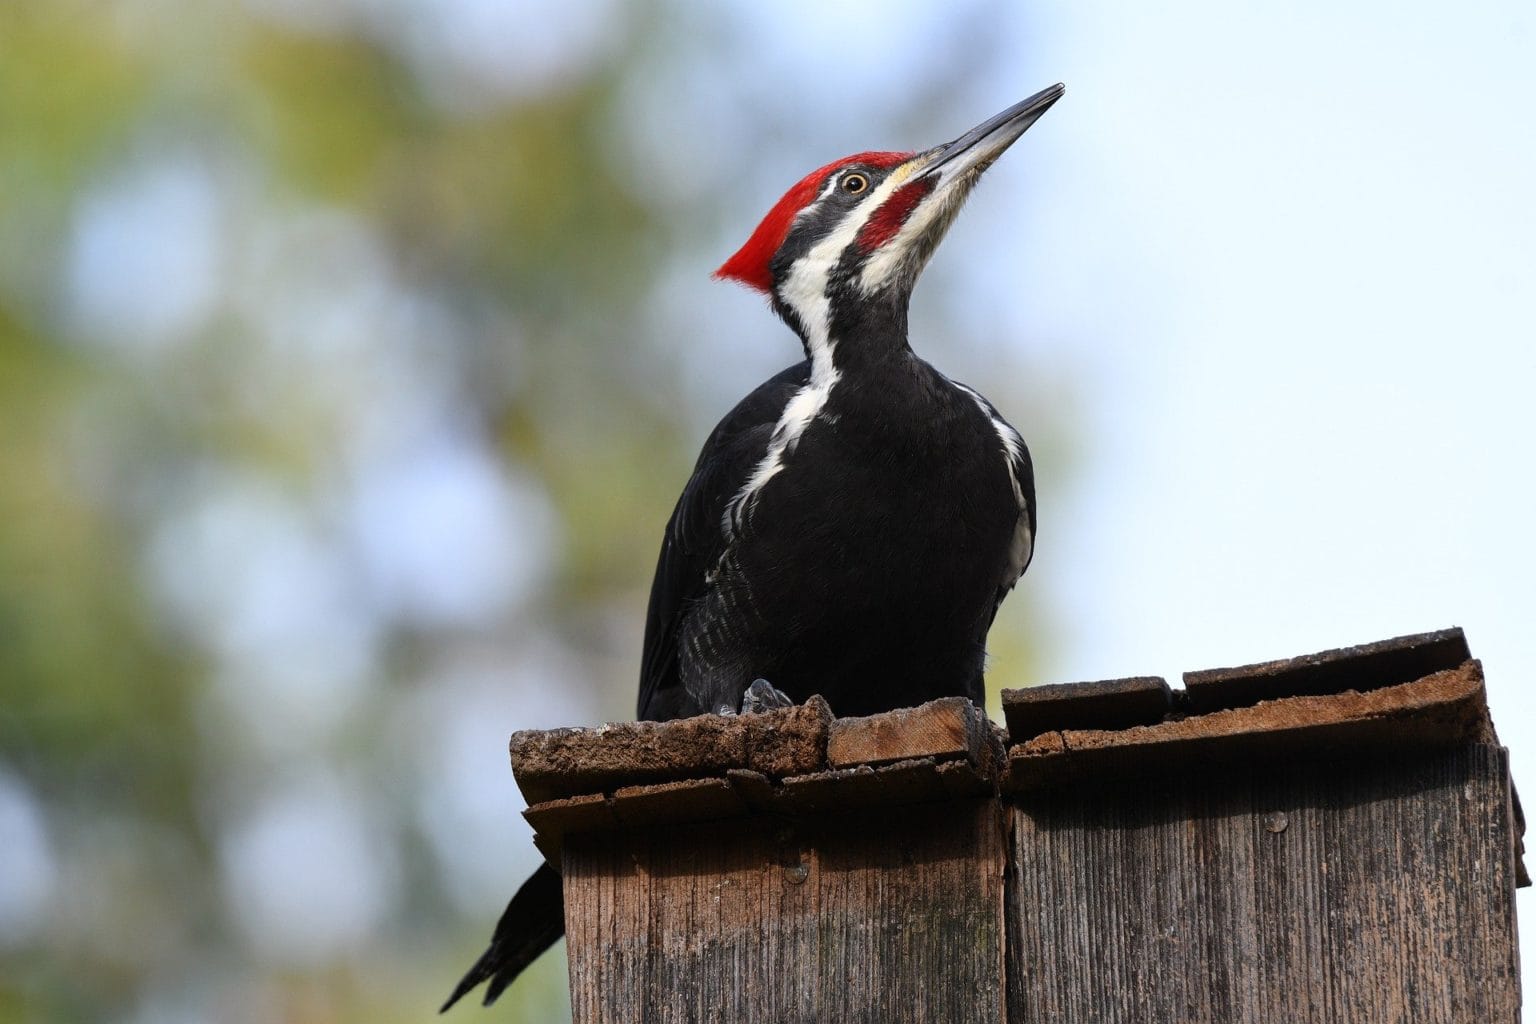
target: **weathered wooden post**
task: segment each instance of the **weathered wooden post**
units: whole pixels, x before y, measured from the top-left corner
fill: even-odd
[[[513,741],[514,766],[531,805],[527,813],[545,853],[564,868],[573,1016],[578,1021],[927,1021],[955,1024],[1002,1019],[1005,822],[993,794],[1003,746],[989,723],[963,698],[871,718],[833,720],[822,702],[764,715],[520,734]]]
[[[572,1001],[579,1024],[625,1021],[1240,1022],[1517,1021],[1520,1004],[1513,906],[1523,825],[1486,707],[1480,670],[1457,629],[1278,663],[1187,675],[1182,692],[1152,678],[1007,691],[1008,736],[959,698],[865,719],[834,720],[819,702],[766,715],[517,734],[512,757],[543,852],[564,871]]]
[[[1014,739],[1004,786],[1010,797],[1014,855],[1009,872],[1009,1021],[1516,1022],[1520,1004],[1514,900],[1523,824],[1487,709],[1481,672],[1458,629],[1274,663],[1187,675],[1177,702],[1157,681],[1013,692],[1005,703]]]

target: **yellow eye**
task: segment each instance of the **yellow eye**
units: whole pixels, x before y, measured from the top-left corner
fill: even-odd
[[[868,177],[860,173],[851,173],[844,177],[841,183],[841,188],[850,195],[860,195],[868,189],[870,183]]]

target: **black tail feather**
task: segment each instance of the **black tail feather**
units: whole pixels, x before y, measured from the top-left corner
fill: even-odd
[[[458,984],[439,1012],[446,1012],[463,996],[489,978],[483,1005],[491,1005],[528,965],[564,935],[564,909],[561,877],[549,865],[543,864],[525,881],[511,900],[497,924],[489,947]]]

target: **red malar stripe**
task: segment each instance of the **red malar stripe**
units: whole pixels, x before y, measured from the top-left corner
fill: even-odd
[[[896,235],[921,200],[931,193],[935,185],[936,177],[926,176],[899,187],[868,220],[858,235],[856,243],[861,251],[868,253],[884,244]]]

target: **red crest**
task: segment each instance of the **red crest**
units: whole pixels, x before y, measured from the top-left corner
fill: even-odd
[[[772,288],[771,260],[785,240],[797,214],[818,195],[829,175],[849,165],[858,164],[875,168],[892,167],[910,158],[914,154],[902,152],[866,152],[844,158],[813,171],[791,187],[766,215],[746,243],[715,272],[715,278],[735,280],[767,294]]]

